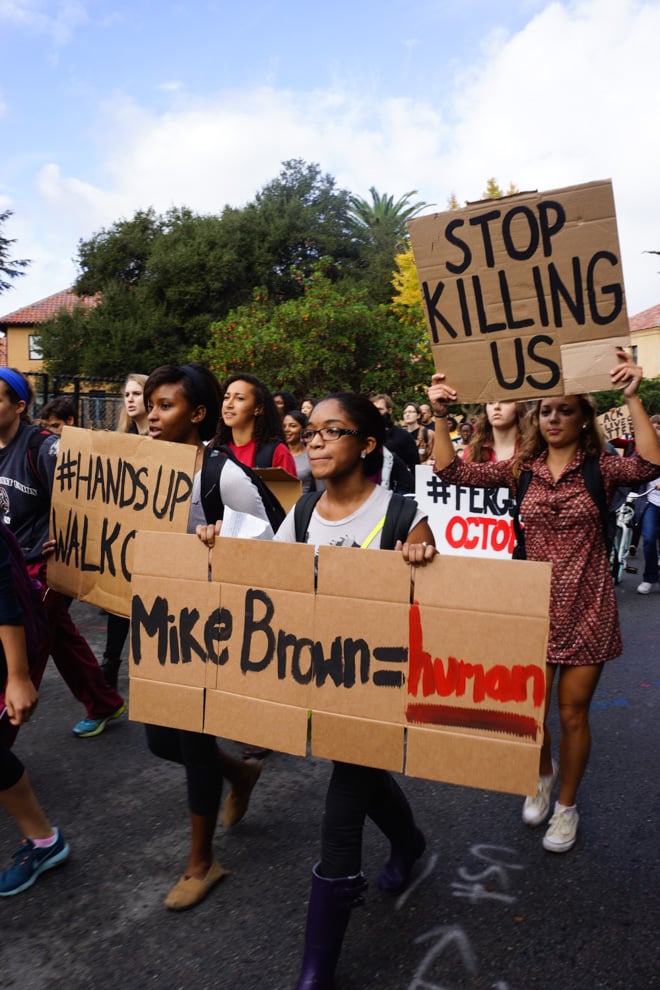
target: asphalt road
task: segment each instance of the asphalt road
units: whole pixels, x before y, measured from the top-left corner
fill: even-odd
[[[386,853],[385,839],[369,824],[365,833],[364,869],[372,881],[365,907],[353,912],[337,974],[337,990],[641,990],[660,987],[660,847],[657,834],[660,809],[660,594],[644,597],[634,594],[639,578],[627,574],[618,591],[626,649],[624,657],[607,665],[593,707],[593,754],[580,795],[581,826],[577,846],[564,856],[542,850],[542,829],[527,829],[520,820],[521,798],[417,780],[406,780],[404,785],[429,844],[415,884],[398,902],[382,898],[374,882]],[[317,858],[319,825],[329,767],[324,761],[273,754],[268,760],[245,820],[229,832],[218,828],[217,857],[232,873],[200,906],[181,915],[165,911],[161,901],[184,868],[188,833],[182,772],[148,754],[142,726],[122,718],[97,739],[76,740],[70,728],[83,714],[51,664],[43,685],[38,713],[15,744],[51,820],[62,828],[73,849],[68,863],[44,875],[28,892],[0,901],[0,986],[28,990],[87,990],[100,986],[130,990],[292,990],[298,972],[311,866]],[[75,618],[100,656],[106,621],[96,608],[74,604]],[[14,824],[0,814],[0,859],[7,863],[18,839]],[[127,688],[125,664],[119,686]]]

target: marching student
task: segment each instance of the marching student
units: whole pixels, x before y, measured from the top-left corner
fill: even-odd
[[[527,559],[551,562],[550,634],[547,657],[545,722],[537,793],[526,797],[522,811],[523,822],[532,827],[544,823],[549,815],[552,791],[559,777],[559,794],[542,844],[546,850],[562,854],[575,845],[579,820],[576,802],[579,785],[587,765],[591,744],[589,709],[605,663],[622,653],[616,598],[610,572],[603,521],[611,497],[617,486],[635,485],[658,474],[660,443],[637,394],[643,372],[626,352],[618,350],[619,364],[611,371],[612,387],[621,386],[633,424],[639,458],[622,458],[606,453],[597,423],[595,405],[588,395],[546,397],[535,404],[520,448],[508,460],[484,463],[463,462],[456,457],[447,426],[447,404],[458,401],[457,391],[438,373],[427,393],[435,415],[435,472],[446,482],[478,487],[505,486],[520,489],[525,473],[530,480],[518,507],[523,524]],[[555,680],[557,684],[560,724],[559,763],[552,758],[552,741],[547,719]],[[588,489],[586,473],[589,463],[596,464],[604,491],[603,506],[599,506]]]

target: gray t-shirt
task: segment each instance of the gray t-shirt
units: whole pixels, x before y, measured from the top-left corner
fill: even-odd
[[[376,486],[366,502],[350,515],[340,520],[333,521],[322,518],[314,507],[305,541],[316,546],[322,545],[360,547],[368,540],[367,547],[371,549],[380,549],[380,542],[382,527],[374,534],[374,530],[385,516],[392,494],[391,490]],[[275,535],[274,540],[282,542],[296,542],[295,532],[294,511],[292,508]],[[411,530],[427,516],[418,509],[411,526]]]

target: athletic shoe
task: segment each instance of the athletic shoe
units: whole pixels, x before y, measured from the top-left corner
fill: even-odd
[[[536,826],[544,822],[549,813],[551,794],[557,780],[559,768],[554,758],[552,764],[552,773],[549,777],[539,776],[536,794],[525,798],[522,813],[522,820],[529,826]]]
[[[657,582],[652,582],[642,581],[637,588],[637,593],[644,595],[650,594],[654,587],[658,588],[659,586]]]
[[[0,874],[0,896],[4,897],[18,894],[33,885],[41,873],[58,865],[66,860],[69,856],[70,848],[59,829],[55,829],[56,839],[55,843],[49,847],[37,847],[30,838],[23,838],[20,846],[14,855],[14,864],[6,870]]]
[[[121,705],[116,711],[109,715],[99,719],[90,718],[86,718],[77,723],[73,728],[73,734],[79,738],[87,738],[100,735],[104,730],[109,722],[118,718],[126,712],[127,708],[126,702],[124,700]]]
[[[559,853],[569,851],[575,843],[579,821],[579,817],[576,807],[569,808],[562,806],[556,801],[555,809],[542,843],[545,850]]]

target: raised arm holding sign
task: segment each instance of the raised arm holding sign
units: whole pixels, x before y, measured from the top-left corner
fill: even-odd
[[[527,559],[552,562],[550,630],[547,664],[546,720],[555,676],[558,682],[561,732],[561,767],[552,760],[550,733],[546,721],[537,792],[525,798],[522,815],[526,825],[540,825],[550,814],[551,795],[559,773],[560,781],[559,797],[542,844],[552,852],[567,852],[575,843],[579,818],[575,804],[577,791],[588,760],[590,744],[589,707],[605,662],[621,654],[621,644],[615,595],[610,575],[600,512],[585,484],[585,464],[590,458],[600,472],[607,504],[618,485],[634,485],[657,475],[660,458],[660,444],[637,393],[643,372],[626,352],[618,351],[619,364],[610,371],[611,385],[622,387],[637,440],[638,458],[621,458],[604,455],[602,436],[597,428],[595,407],[588,395],[555,396],[538,401],[518,455],[511,461],[486,464],[464,463],[456,459],[444,420],[447,403],[461,400],[458,390],[446,382],[443,372],[435,374],[428,394],[436,419],[436,471],[444,481],[467,485],[520,485],[522,471],[530,476],[519,509],[524,524]]]

